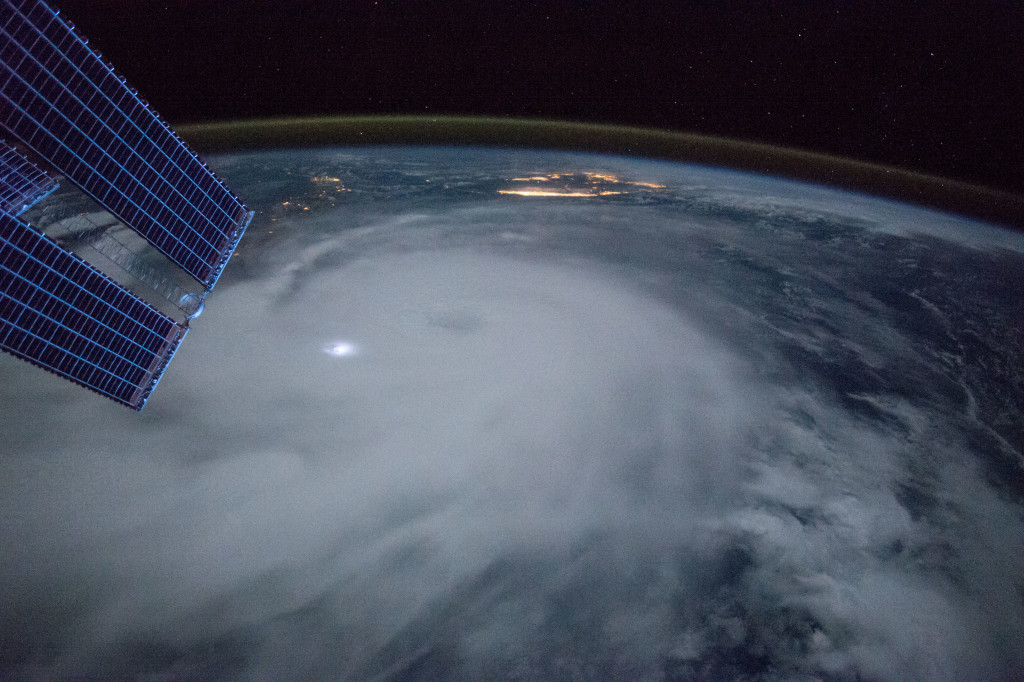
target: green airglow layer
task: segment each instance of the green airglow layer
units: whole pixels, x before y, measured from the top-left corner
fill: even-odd
[[[314,147],[329,145],[472,145],[548,149],[615,154],[680,161],[781,176],[894,199],[977,218],[1024,230],[1024,196],[912,171],[807,151],[732,139],[665,130],[576,122],[509,118],[442,116],[344,116],[332,117],[260,119],[175,126],[181,136],[203,154],[256,149]]]

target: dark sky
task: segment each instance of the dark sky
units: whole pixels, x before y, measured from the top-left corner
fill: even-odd
[[[57,5],[171,123],[263,116],[385,113],[488,114],[632,124],[775,143],[900,166],[1024,193],[1024,3],[971,0],[967,2],[707,2],[703,3],[581,2],[423,2],[408,0],[318,2],[248,1],[64,0]]]

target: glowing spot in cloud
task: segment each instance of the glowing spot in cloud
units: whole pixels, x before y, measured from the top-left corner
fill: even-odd
[[[324,352],[334,357],[350,357],[356,354],[357,348],[353,343],[345,341],[338,341],[324,347]]]

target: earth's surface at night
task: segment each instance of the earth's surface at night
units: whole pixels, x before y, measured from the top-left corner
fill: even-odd
[[[1024,237],[1017,233],[879,199],[749,174],[621,157],[476,148],[384,147],[258,152],[214,157],[211,165],[258,215],[144,412],[138,415],[6,355],[0,356],[0,676],[285,679],[571,679],[1012,678],[1024,671],[1024,314]]]

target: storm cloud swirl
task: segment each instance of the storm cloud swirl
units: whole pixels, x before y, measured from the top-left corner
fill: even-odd
[[[747,677],[992,678],[1024,670],[1024,523],[1013,490],[994,485],[971,430],[946,416],[947,403],[884,383],[893,366],[930,382],[925,355],[875,303],[830,302],[800,288],[825,282],[838,300],[851,291],[842,271],[793,272],[779,243],[758,256],[787,274],[770,292],[744,254],[759,252],[730,213],[715,218],[713,231],[648,211],[640,234],[632,207],[566,207],[555,225],[541,212],[501,198],[501,203],[407,212],[341,231],[350,216],[340,209],[276,224],[280,245],[243,276],[226,279],[146,411],[131,415],[5,359],[0,365],[5,451],[0,461],[0,672],[12,676],[121,675],[240,678],[634,678]],[[785,309],[763,305],[756,293],[789,297]],[[950,406],[966,402],[966,385],[950,388]],[[649,245],[633,254],[614,239]],[[595,230],[584,245],[580,225]]]

